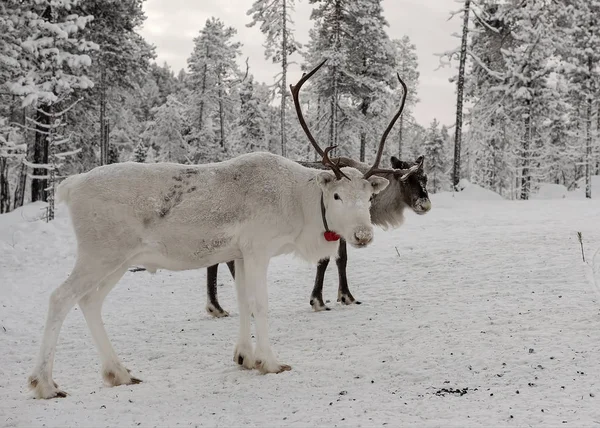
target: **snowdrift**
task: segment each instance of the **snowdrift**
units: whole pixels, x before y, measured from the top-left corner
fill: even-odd
[[[569,192],[566,186],[558,184],[546,183],[541,183],[537,192],[531,194],[530,199],[539,200],[561,199],[565,199],[569,197]]]

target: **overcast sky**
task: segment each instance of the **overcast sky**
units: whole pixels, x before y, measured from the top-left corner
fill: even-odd
[[[260,81],[271,83],[280,67],[264,59],[263,36],[257,27],[247,28],[250,17],[246,15],[254,0],[146,0],[144,4],[147,20],[141,32],[147,41],[155,45],[158,63],[167,62],[175,72],[187,67],[187,59],[193,50],[193,40],[210,16],[219,17],[225,24],[238,29],[237,40],[243,43],[241,64],[249,57],[250,72]],[[415,110],[415,118],[425,126],[435,117],[446,125],[454,124],[455,104],[455,87],[447,80],[457,71],[449,68],[435,70],[438,66],[438,59],[434,54],[455,48],[460,41],[451,35],[460,28],[460,20],[458,16],[448,22],[449,12],[461,8],[454,0],[383,0],[384,15],[389,23],[388,33],[392,39],[408,35],[416,46],[419,59],[420,83],[418,90],[420,101]],[[309,18],[312,7],[307,0],[297,0],[294,14],[296,38],[301,44],[308,41],[308,32],[313,23]],[[294,82],[300,78],[301,73],[298,65],[291,65],[288,81]],[[292,59],[300,61],[299,56]]]

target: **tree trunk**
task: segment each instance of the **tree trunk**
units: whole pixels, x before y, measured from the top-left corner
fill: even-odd
[[[525,118],[525,133],[522,144],[522,164],[521,187],[521,199],[526,201],[529,197],[531,176],[530,175],[530,157],[529,150],[531,145],[532,129],[531,113],[531,109],[529,109]]]
[[[13,203],[13,209],[19,208],[19,207],[23,206],[24,202],[25,193],[27,176],[27,168],[25,164],[21,164],[21,168],[20,170],[19,177],[15,191]]]
[[[33,158],[33,164],[48,164],[48,141],[47,136],[50,119],[49,114],[51,108],[47,105],[43,104],[38,109],[36,113],[35,119],[37,123],[36,128]],[[41,179],[33,178],[31,186],[31,201],[47,201],[47,195],[45,190],[47,186],[47,179]],[[47,170],[39,168],[33,168],[33,176],[47,176]]]
[[[471,0],[465,0],[464,7],[464,13],[460,56],[459,65],[459,70],[457,84],[457,99],[456,116],[455,139],[454,155],[453,174],[453,185],[455,189],[460,180],[460,162],[462,135],[463,109],[463,100],[464,78],[465,67],[467,51],[469,15],[470,5]]]
[[[592,132],[591,128],[592,120],[592,98],[588,96],[586,110],[586,128],[585,132],[586,140],[585,163],[585,176],[586,188],[585,193],[587,198],[591,199],[592,187],[591,179],[592,175]]]
[[[10,212],[10,192],[8,178],[8,163],[6,157],[0,157],[0,214]]]
[[[225,142],[224,123],[223,99],[222,101],[223,92],[221,86],[222,82],[222,78],[219,72],[218,83],[218,102],[219,110],[220,132],[220,144],[223,152],[226,152]]]
[[[317,126],[320,122],[320,119],[322,115],[324,115],[323,111],[325,108],[323,105],[322,98],[318,95],[317,102],[317,114],[316,116],[317,120],[316,119]],[[308,142],[308,146],[309,154],[312,150],[313,156],[313,161],[318,161],[318,153],[314,149],[311,144],[312,143]],[[320,126],[317,130],[318,134],[320,131]],[[310,155],[308,159],[310,160]],[[317,135],[317,139],[318,141],[318,137]]]
[[[596,128],[596,166],[595,175],[600,175],[600,103],[598,103],[598,107],[596,115],[597,119]]]
[[[281,112],[280,116],[281,124],[281,156],[287,157],[286,138],[286,102],[287,90],[286,86],[287,62],[287,49],[288,51],[287,42],[287,15],[286,0],[283,0],[282,21],[282,72],[281,95]]]
[[[331,111],[330,136],[329,141],[331,146],[337,146],[338,136],[337,105],[339,87],[338,89],[338,65],[334,64],[332,68],[332,84]],[[334,32],[334,53],[339,55],[341,48],[341,23],[342,15],[341,0],[336,0],[335,3]]]
[[[360,133],[360,156],[359,158],[360,162],[365,162],[366,152],[367,137],[366,133],[363,128]],[[366,120],[366,116],[368,111],[369,105],[369,101],[364,99],[360,107],[360,111]]]
[[[54,143],[55,139],[55,132],[57,124],[56,123],[53,109],[50,105],[50,113],[51,111],[50,122],[51,126],[48,130],[48,134],[49,162],[52,167],[48,170],[49,176],[49,180],[47,192],[48,208],[48,214],[47,221],[52,221],[54,217],[55,206],[54,202],[55,190],[55,179],[56,173],[55,169],[56,163],[56,148]]]
[[[205,59],[205,61],[203,75],[202,80],[201,95],[200,108],[199,115],[200,113],[199,124],[199,130],[201,131],[203,127],[203,123],[204,101],[204,96],[206,91],[207,71],[207,63]],[[209,49],[207,45],[207,47],[206,58],[210,57],[209,56]]]
[[[105,125],[106,117],[106,72],[102,68],[100,79],[100,165],[108,165],[108,150],[106,134],[106,123]]]
[[[337,110],[336,105],[338,88],[337,81],[337,67],[333,66],[333,88],[332,95],[330,99],[330,119],[329,142],[329,146],[335,146],[337,138]]]

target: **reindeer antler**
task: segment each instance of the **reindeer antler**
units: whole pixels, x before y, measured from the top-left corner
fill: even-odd
[[[405,83],[397,72],[398,79],[403,89],[401,104],[399,109],[392,119],[382,135],[376,157],[372,167],[363,175],[365,179],[369,178],[372,175],[378,173],[385,173],[392,172],[397,173],[397,170],[389,169],[378,169],[379,164],[383,153],[385,142],[395,123],[402,113],[404,109],[407,93],[407,87]],[[404,181],[408,176],[414,172],[410,170],[400,179]]]
[[[323,151],[320,147],[311,133],[304,119],[301,109],[299,98],[299,93],[302,85],[320,69],[328,59],[325,59],[312,70],[308,74],[304,73],[301,79],[296,85],[290,84],[290,89],[292,93],[294,103],[298,118],[302,128],[307,136],[313,147],[322,158],[322,163],[330,168],[334,173],[337,179],[339,180],[344,177],[350,180],[350,178],[342,172],[338,164],[332,162],[327,154],[337,146],[332,146],[328,147]]]

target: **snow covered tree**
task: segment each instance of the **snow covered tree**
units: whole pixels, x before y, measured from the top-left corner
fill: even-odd
[[[226,134],[231,123],[234,109],[237,100],[232,88],[242,80],[240,71],[236,61],[240,53],[241,43],[232,41],[237,32],[233,27],[226,27],[222,21],[214,17],[207,20],[204,28],[200,31],[200,35],[194,39],[194,49],[188,61],[190,72],[189,82],[192,92],[192,106],[190,110],[193,120],[195,131],[195,140],[202,144],[209,143],[202,140],[214,134],[218,136],[218,142],[222,152],[227,152]],[[207,127],[212,128],[214,122],[219,127],[215,129],[204,129]]]
[[[456,78],[457,92],[456,115],[454,145],[454,151],[453,172],[452,176],[453,186],[456,188],[460,179],[462,134],[463,114],[463,106],[465,79],[465,70],[467,61],[469,36],[470,15],[472,7],[477,5],[476,0],[457,0],[464,5],[460,10],[451,13],[451,17],[462,13],[463,19],[460,37],[461,41],[459,48],[439,55],[440,59],[442,65],[448,65],[453,59],[458,59],[459,65],[458,74]],[[479,19],[478,14],[474,11],[473,15]],[[455,34],[455,38],[460,36]]]
[[[463,101],[464,81],[465,67],[467,56],[468,30],[469,26],[469,16],[471,0],[464,0],[464,16],[463,21],[460,53],[459,62],[459,68],[457,82],[457,97],[456,112],[455,135],[454,160],[453,163],[453,176],[452,174],[453,186],[456,188],[460,180],[460,159],[462,136],[463,110]]]
[[[36,138],[33,154],[33,164],[32,201],[53,199],[54,183],[50,183],[48,195],[48,179],[54,180],[55,165],[49,164],[49,149],[52,144],[53,130],[56,124],[51,121],[56,118],[56,111],[67,111],[71,107],[69,99],[75,91],[89,88],[94,85],[83,72],[91,63],[90,57],[87,53],[96,48],[96,45],[78,36],[79,32],[92,20],[92,16],[80,16],[72,12],[72,8],[80,2],[76,0],[50,0],[33,2],[30,9],[21,10],[22,15],[18,17],[27,28],[27,35],[20,44],[18,60],[25,72],[8,85],[11,92],[21,97],[23,106],[36,106],[36,116],[30,122],[35,126]]]
[[[237,125],[237,133],[238,137],[234,149],[234,153],[239,154],[257,151],[262,151],[267,150],[267,127],[266,123],[268,116],[268,104],[269,98],[268,89],[263,85],[257,85],[251,75],[241,86],[239,94],[241,100],[240,109],[240,116]]]
[[[565,152],[557,153],[569,137],[570,107],[568,103],[567,88],[560,53],[567,39],[561,32],[560,6],[543,0],[499,2],[492,0],[479,0],[471,4],[474,20],[471,39],[467,51],[471,60],[465,85],[465,94],[470,102],[468,117],[470,125],[466,140],[469,157],[467,168],[473,181],[507,196],[527,199],[537,183],[558,178],[557,162],[565,166]]]
[[[291,14],[294,10],[295,0],[256,0],[248,11],[247,15],[252,15],[252,22],[247,26],[251,27],[260,22],[260,31],[266,35],[265,49],[265,57],[281,65],[281,72],[276,79],[275,85],[279,90],[279,94],[281,98],[280,111],[280,123],[281,153],[284,158],[287,154],[286,146],[287,128],[286,118],[288,86],[287,81],[288,57],[297,51],[302,46],[295,40],[292,27],[293,23]]]
[[[340,145],[341,154],[351,154],[353,149],[350,145],[356,141],[355,135],[359,135],[359,155],[362,160],[366,159],[367,146],[375,150],[377,137],[382,131],[378,126],[378,120],[389,120],[388,112],[391,104],[397,105],[397,100],[391,100],[390,93],[398,84],[395,74],[396,52],[384,28],[388,25],[384,18],[380,0],[363,0],[359,1],[337,0],[310,0],[314,4],[318,4],[311,14],[311,19],[315,21],[315,28],[311,31],[306,60],[309,64],[314,65],[324,58],[328,58],[327,66],[323,68],[310,84],[324,108],[325,99],[329,105],[328,121],[329,125],[329,145],[337,145],[339,140],[349,143]],[[370,136],[373,140],[371,144],[367,141]]]
[[[135,162],[143,163],[146,161],[147,153],[147,148],[143,145],[144,144],[140,141],[136,147],[133,154],[132,160]]]
[[[26,154],[26,148],[22,141],[22,136],[17,128],[8,124],[8,118],[0,118],[0,213],[5,213],[11,211],[11,197],[9,171],[11,164],[16,165],[21,164]]]
[[[587,198],[591,198],[591,180],[595,164],[593,153],[593,146],[598,147],[598,126],[594,135],[593,129],[594,115],[598,114],[600,106],[600,49],[600,0],[567,0],[567,5],[559,10],[565,26],[565,35],[569,42],[562,51],[563,57],[566,63],[567,73],[570,83],[571,93],[576,104],[581,106],[581,117],[583,122],[585,177],[586,188],[585,193]],[[600,121],[596,121],[596,126],[600,125]]]
[[[532,178],[542,176],[547,165],[540,165],[543,147],[539,131],[554,111],[548,108],[551,101],[562,98],[548,83],[548,78],[556,69],[556,62],[551,60],[556,54],[556,47],[559,40],[555,18],[557,5],[549,4],[543,0],[537,0],[522,4],[515,5],[507,10],[505,19],[511,23],[511,35],[518,42],[502,51],[506,65],[506,70],[503,83],[495,89],[506,97],[510,104],[510,109],[507,113],[514,124],[520,127],[520,145],[517,156],[520,181],[520,190],[519,195],[521,199],[528,199],[531,191]]]
[[[81,11],[93,16],[94,20],[89,23],[84,30],[83,36],[98,45],[99,49],[92,54],[93,65],[90,69],[90,77],[98,84],[92,93],[99,109],[99,120],[100,164],[107,164],[110,152],[109,145],[108,124],[112,101],[117,107],[120,103],[114,103],[124,90],[132,90],[137,86],[137,81],[149,71],[149,60],[155,56],[154,49],[134,30],[143,24],[145,17],[142,7],[143,0],[87,0],[77,5]],[[118,116],[112,111],[113,122]]]
[[[186,142],[182,134],[183,122],[183,105],[173,96],[168,96],[166,102],[153,110],[154,115],[154,119],[146,133],[149,143],[158,150],[158,155],[157,160],[167,162],[172,162],[187,163],[187,157],[189,150]]]
[[[407,125],[414,123],[412,116],[412,110],[418,101],[418,92],[419,78],[417,49],[408,36],[405,36],[400,39],[393,40],[396,58],[396,64],[395,68],[407,85],[408,91],[406,101],[405,110],[395,126],[398,130],[397,135],[397,151],[395,152],[400,159],[403,159],[403,155],[404,131]],[[400,101],[402,88],[398,86],[396,98]],[[391,149],[391,143],[386,146]]]
[[[427,134],[423,149],[425,153],[426,163],[426,171],[429,179],[428,182],[432,192],[436,193],[446,189],[447,176],[446,173],[446,164],[445,143],[440,130],[438,121],[434,119],[427,130]]]

